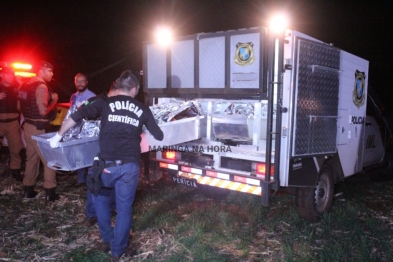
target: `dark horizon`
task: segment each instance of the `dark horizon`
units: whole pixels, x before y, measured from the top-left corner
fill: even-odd
[[[165,24],[171,26],[177,35],[187,35],[204,32],[226,31],[236,29],[267,26],[268,19],[275,11],[283,11],[290,16],[290,28],[301,32],[368,60],[370,65],[368,80],[369,86],[389,96],[393,94],[383,81],[389,73],[387,66],[392,55],[388,48],[392,38],[390,14],[393,4],[388,1],[381,1],[377,3],[370,1],[308,1],[304,0],[292,1],[240,1],[236,0],[184,1],[149,0],[119,1],[80,1],[56,2],[16,0],[0,3],[2,40],[0,44],[0,61],[14,60],[23,60],[27,62],[37,60],[47,60],[55,65],[55,78],[66,92],[74,93],[73,78],[77,72],[83,72],[88,75],[90,88],[97,93],[105,91],[124,69],[142,70],[142,42],[152,39],[154,29],[159,25]]]

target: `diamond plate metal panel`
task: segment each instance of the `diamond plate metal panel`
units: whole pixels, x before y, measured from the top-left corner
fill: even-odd
[[[340,51],[327,45],[303,40],[298,40],[298,60],[297,83],[296,90],[297,98],[295,102],[295,119],[294,156],[324,153],[331,153],[336,151],[336,138],[338,107],[339,78],[338,74],[340,66]],[[338,70],[334,71],[313,70],[312,66],[318,66]]]

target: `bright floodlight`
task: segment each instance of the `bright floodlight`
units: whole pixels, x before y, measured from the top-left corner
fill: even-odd
[[[277,15],[273,17],[270,22],[270,26],[271,30],[277,33],[283,32],[286,29],[288,21],[287,22],[287,17],[286,17],[283,15]]]
[[[160,45],[167,46],[172,42],[172,33],[169,29],[165,28],[159,28],[156,35],[157,40]]]

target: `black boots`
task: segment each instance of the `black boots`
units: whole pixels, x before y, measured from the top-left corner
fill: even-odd
[[[24,198],[35,198],[35,197],[37,194],[36,190],[35,192],[34,190],[34,186],[24,186]]]
[[[45,201],[54,201],[59,199],[59,195],[57,194],[56,193],[56,188],[52,188],[48,189],[45,189],[46,193]],[[35,198],[35,197],[37,194],[36,190],[35,192],[34,190],[34,186],[24,186],[24,198]]]
[[[20,172],[20,169],[11,169],[11,172],[12,176],[16,181],[21,182],[23,181],[23,178]]]
[[[48,189],[44,189],[46,190],[46,201],[54,201],[59,199],[59,195],[57,194],[56,193],[56,188],[52,188]]]

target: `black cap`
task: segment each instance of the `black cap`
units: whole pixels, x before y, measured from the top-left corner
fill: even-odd
[[[0,69],[0,73],[9,74],[15,75],[14,70],[10,67],[3,67],[1,68]]]
[[[53,70],[54,68],[52,64],[46,61],[39,61],[36,66],[37,66],[36,68],[37,70],[42,67],[46,67],[51,69]]]

